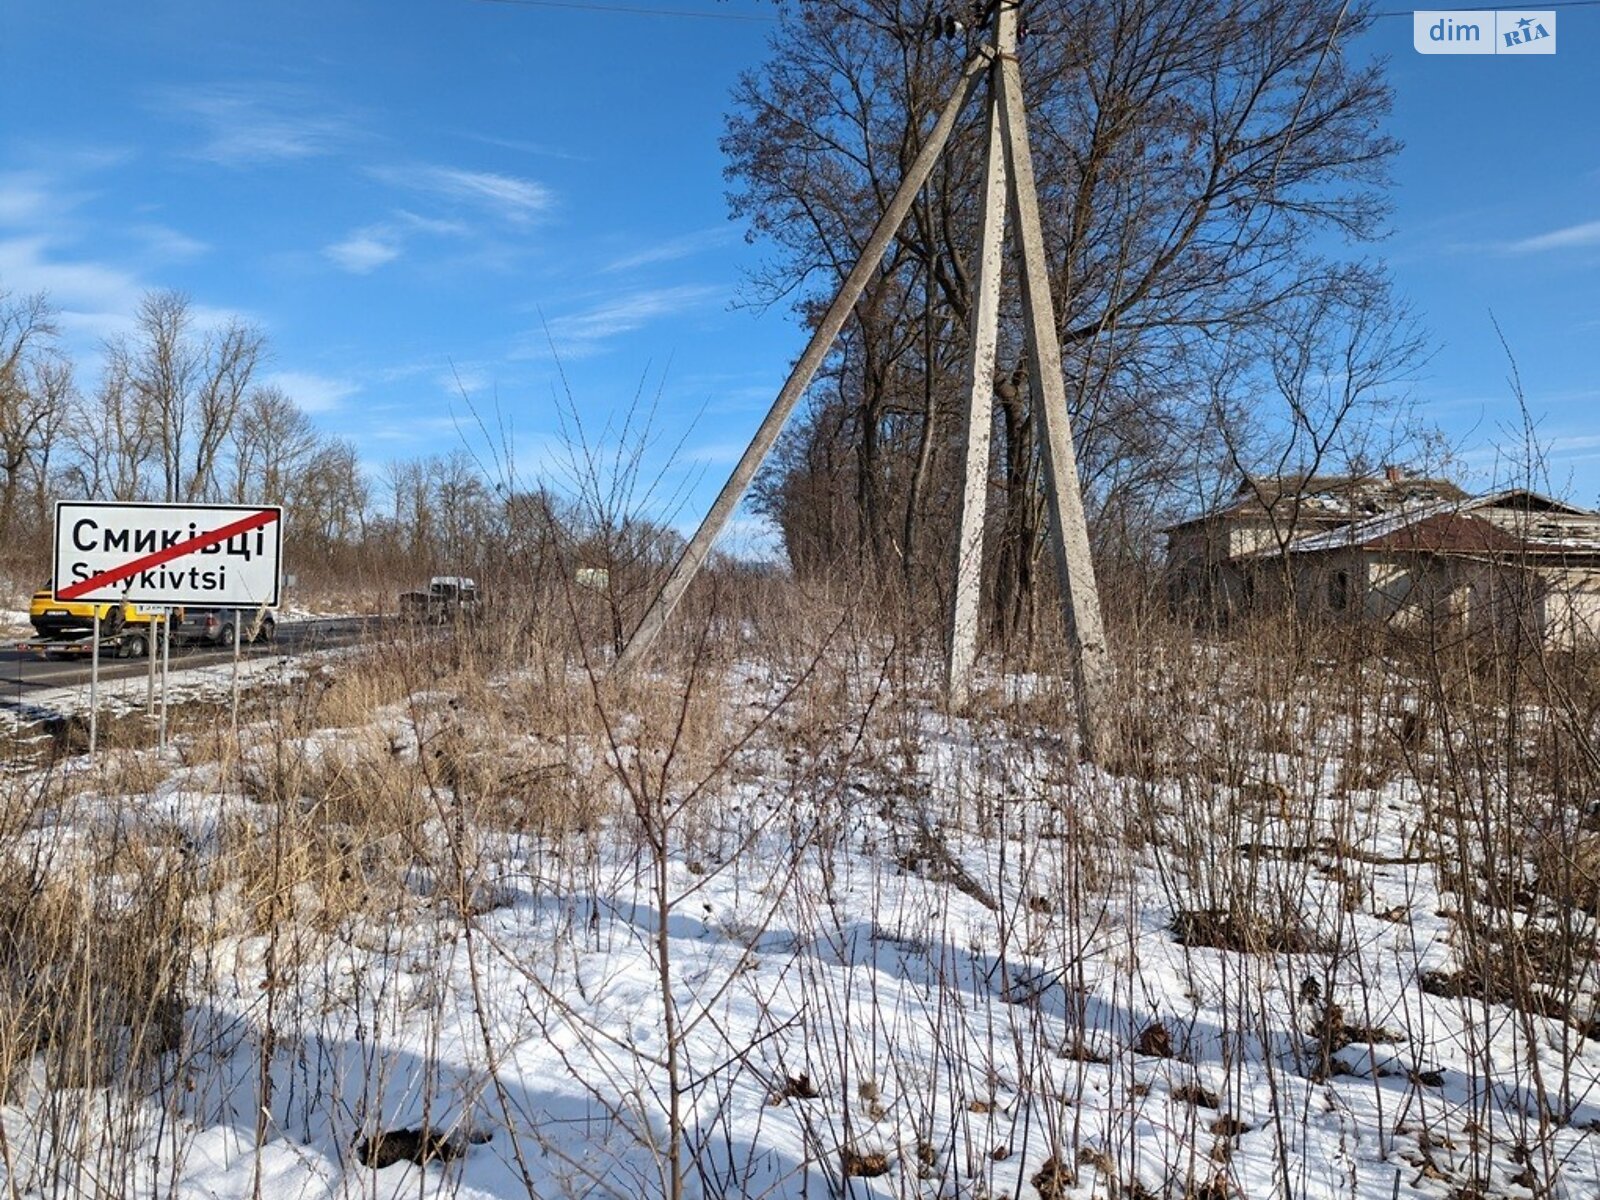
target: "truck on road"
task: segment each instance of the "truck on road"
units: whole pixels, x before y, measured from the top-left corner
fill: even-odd
[[[426,591],[408,591],[399,595],[399,612],[402,619],[431,624],[445,624],[472,618],[478,614],[482,602],[475,580],[460,576],[436,576],[431,579]]]
[[[94,649],[93,635],[96,615],[100,618],[100,647],[102,655],[126,658],[143,657],[159,647],[166,625],[165,615],[159,610],[147,609],[126,601],[99,603],[58,600],[50,583],[33,594],[28,615],[36,633],[35,639],[17,644],[18,649],[53,658],[89,657]]]

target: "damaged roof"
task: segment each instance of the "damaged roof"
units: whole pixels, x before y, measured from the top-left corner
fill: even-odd
[[[1285,547],[1272,547],[1239,557],[1268,559],[1284,553],[1303,554],[1356,548],[1394,552],[1502,556],[1511,554],[1600,556],[1600,515],[1523,489],[1516,489],[1467,500],[1437,500],[1297,537]],[[1546,517],[1561,516],[1591,520],[1560,524],[1540,523],[1511,529],[1476,514],[1492,509]],[[1584,525],[1589,525],[1592,536],[1585,536]]]
[[[1446,480],[1413,478],[1397,475],[1303,475],[1280,477],[1243,476],[1232,503],[1167,527],[1168,532],[1214,521],[1283,516],[1324,526],[1330,523],[1346,523],[1434,502],[1464,502],[1470,498],[1457,484]]]
[[[1526,543],[1492,523],[1463,511],[1455,502],[1443,502],[1424,513],[1413,511],[1391,514],[1296,540],[1286,548],[1289,553],[1305,553],[1354,548],[1410,553],[1481,554],[1511,554],[1525,549]],[[1260,557],[1274,557],[1279,552],[1274,548]]]

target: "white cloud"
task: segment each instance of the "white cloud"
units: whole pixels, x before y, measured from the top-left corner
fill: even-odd
[[[323,254],[344,270],[358,274],[366,274],[399,258],[406,250],[408,241],[414,236],[455,237],[468,235],[471,228],[459,221],[429,218],[404,210],[397,210],[392,220],[378,222],[354,231],[344,240],[324,248]]]
[[[380,225],[353,233],[343,241],[324,247],[324,254],[340,268],[354,274],[366,274],[399,258],[402,250],[388,230]]]
[[[638,291],[610,300],[584,311],[549,320],[546,331],[531,336],[528,345],[512,357],[544,357],[553,343],[555,354],[566,357],[580,357],[597,352],[606,340],[634,331],[662,317],[681,315],[725,294],[724,289],[698,285],[682,285],[668,288]]]
[[[460,221],[425,217],[403,209],[395,211],[395,219],[397,224],[412,232],[441,236],[464,236],[472,231],[466,223]]]
[[[44,236],[0,240],[0,279],[10,291],[25,294],[44,292],[55,307],[63,331],[83,344],[77,348],[91,354],[90,341],[132,332],[139,303],[155,285],[122,268],[101,262],[63,258],[58,243]],[[213,306],[191,300],[188,311],[191,328],[199,333],[220,328],[234,322],[261,325],[259,317],[240,310]]]
[[[56,313],[56,322],[68,344],[75,347],[79,356],[94,356],[102,342],[132,336],[136,331],[137,325],[132,313],[64,308]]]
[[[1515,252],[1532,252],[1600,246],[1600,221],[1591,221],[1554,230],[1510,243],[1508,249]]]
[[[60,206],[59,199],[52,191],[45,177],[35,172],[11,172],[0,175],[0,224],[13,226],[30,225],[57,212]]]
[[[94,232],[103,240],[114,239],[144,262],[170,263],[192,260],[210,251],[209,245],[169,226],[150,221],[98,229],[76,212],[94,193],[73,187],[56,173],[41,171],[0,172],[0,228],[12,228],[18,239],[11,243],[11,269],[38,277],[48,277],[50,291],[57,294],[57,303],[68,303],[86,289],[97,297],[126,292],[130,275],[124,271],[95,264],[75,264],[59,261],[63,248]]]
[[[459,444],[461,423],[452,417],[419,417],[413,410],[406,410],[391,420],[369,414],[360,431],[364,439],[381,442],[409,444],[437,450],[442,446]]]
[[[436,385],[444,393],[453,398],[460,398],[464,392],[469,397],[490,387],[494,380],[489,371],[480,367],[458,366],[438,374],[435,378]]]
[[[535,156],[578,161],[588,161],[586,157],[560,147],[518,139],[487,135],[472,131],[464,131],[463,136],[481,143]]]
[[[612,261],[602,269],[607,272],[618,272],[658,263],[681,260],[727,244],[739,236],[735,229],[718,227],[668,239]]]
[[[118,268],[94,262],[57,259],[50,239],[39,236],[0,241],[0,279],[10,291],[26,294],[45,292],[58,310],[64,327],[98,336],[126,329],[145,287],[134,275]]]
[[[131,232],[143,242],[147,251],[164,261],[178,261],[194,259],[208,253],[211,248],[208,244],[169,227],[155,224],[135,226]]]
[[[304,412],[317,414],[329,412],[338,408],[344,399],[360,391],[360,385],[349,380],[304,371],[275,371],[264,376],[262,382],[280,389],[298,404]]]
[[[258,315],[242,309],[220,307],[197,302],[190,298],[188,309],[191,328],[198,333],[217,331],[234,324],[241,324],[265,330],[270,323]]]
[[[1552,455],[1565,455],[1580,451],[1600,449],[1600,435],[1588,434],[1557,436],[1550,439],[1543,448]]]
[[[508,222],[524,224],[546,211],[553,203],[553,194],[547,187],[534,181],[511,175],[473,171],[437,165],[418,165],[406,167],[385,167],[372,169],[373,176],[390,185],[423,193],[456,203],[469,204],[487,211]]]
[[[66,143],[51,139],[23,137],[17,144],[17,152],[13,157],[19,160],[24,158],[40,170],[65,175],[76,175],[103,171],[129,162],[138,157],[138,148],[132,145]]]
[[[345,114],[331,111],[309,91],[290,85],[259,83],[218,83],[210,86],[168,89],[158,95],[156,105],[160,111],[201,126],[205,139],[192,156],[226,166],[241,167],[328,155],[347,144],[355,134],[354,122]]]

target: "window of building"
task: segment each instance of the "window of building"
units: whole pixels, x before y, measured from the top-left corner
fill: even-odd
[[[1349,573],[1341,569],[1332,573],[1328,580],[1327,591],[1328,605],[1331,610],[1339,612],[1345,611],[1348,607],[1350,598],[1349,589]]]

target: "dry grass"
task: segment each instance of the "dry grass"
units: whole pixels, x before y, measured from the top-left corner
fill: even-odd
[[[137,1078],[162,1055],[176,1049],[181,1039],[185,969],[195,932],[183,913],[191,882],[163,856],[150,856],[136,866],[130,853],[117,864],[118,889],[103,885],[103,874],[48,875],[35,866],[14,860],[0,864],[0,1091],[14,1099],[31,1060],[40,1057],[49,1087],[90,1088]]]
[[[1114,916],[1132,905],[1139,871],[1158,881],[1167,927],[1202,987],[1210,960],[1230,956],[1220,1039],[1231,1048],[1262,1042],[1287,985],[1305,997],[1293,1067],[1314,1082],[1339,1069],[1338,1050],[1386,1035],[1395,1017],[1366,1009],[1355,923],[1372,914],[1374,789],[1405,782],[1422,796],[1407,856],[1439,869],[1451,892],[1454,968],[1422,983],[1479,1022],[1485,1001],[1555,1019],[1574,1058],[1594,1021],[1600,822],[1578,802],[1593,794],[1600,671],[1472,646],[1384,663],[1328,635],[1262,624],[1237,644],[1198,642],[1186,631],[1145,624],[1119,652],[1115,780],[1081,768],[1063,673],[987,682],[964,720],[977,764],[959,779],[937,773],[936,641],[923,629],[867,620],[837,597],[773,596],[763,580],[761,597],[698,595],[698,626],[646,672],[620,681],[600,677],[604,651],[577,639],[591,616],[425,635],[325,663],[291,690],[254,701],[238,741],[215,705],[174,714],[179,756],[158,757],[133,730],[114,739],[99,768],[13,777],[0,795],[0,1090],[111,1083],[139,1095],[184,1057],[182,1016],[204,979],[206,944],[232,934],[266,946],[258,1023],[268,1059],[276,1050],[280,981],[312,978],[332,946],[407,936],[467,937],[496,899],[484,866],[508,838],[519,838],[527,873],[563,901],[600,890],[592,848],[611,833],[657,875],[662,925],[676,903],[669,866],[698,879],[724,868],[764,821],[791,834],[791,857],[819,864],[825,894],[846,848],[873,844],[885,879],[896,866],[974,895],[1000,931],[994,978],[1004,1000],[991,1046],[966,1045],[941,1026],[952,1060],[986,1064],[982,1083],[957,1106],[975,1119],[993,1111],[996,1078],[1069,1098],[1074,1077],[1137,1056],[1182,1065],[1197,1161],[1171,1165],[1175,1195],[1224,1196],[1232,1126],[1213,1127],[1239,1077],[1195,1081],[1184,1014],[1147,1014],[1117,1030],[1096,1022],[1088,964],[1103,964],[1131,1014],[1139,1010],[1139,932]],[[1031,1142],[984,1159],[979,1174],[1016,1157],[1040,1193],[1067,1194],[1079,1179],[1142,1195],[1126,1145],[1109,1134],[1090,1151],[1067,1098]],[[214,845],[192,846],[150,821],[126,823],[95,808],[204,781],[222,796]],[[843,1095],[873,1122],[880,1100],[856,1087],[858,1039],[882,1046],[878,1028],[846,1030],[779,1079],[802,1079],[795,1106]],[[890,1157],[819,1119],[810,1149],[846,1177],[889,1172]],[[807,939],[839,939],[828,896],[784,897],[777,864],[760,865]],[[870,1073],[933,1113],[936,1093],[971,1082],[898,1080],[892,1051]],[[910,957],[958,937],[933,923],[909,933],[885,917],[880,935]],[[995,878],[958,859],[950,847],[972,836],[1019,857]],[[1064,1007],[1068,1037],[1049,1051],[1029,1048],[1049,1003]],[[88,815],[90,833],[59,849],[40,833],[55,815]],[[1063,964],[1059,978],[1032,980],[1010,970],[1006,948]],[[798,980],[810,1012],[837,1003],[821,975]],[[921,1141],[912,1173],[932,1179],[950,1167]],[[777,800],[758,815],[731,810],[743,787]],[[939,980],[950,1008],[969,1002],[962,983]],[[1130,1066],[1126,1130],[1141,1119]],[[1477,1051],[1485,1080],[1498,1069],[1487,1041]],[[1530,1125],[1511,1132],[1536,1151],[1541,1132]]]

